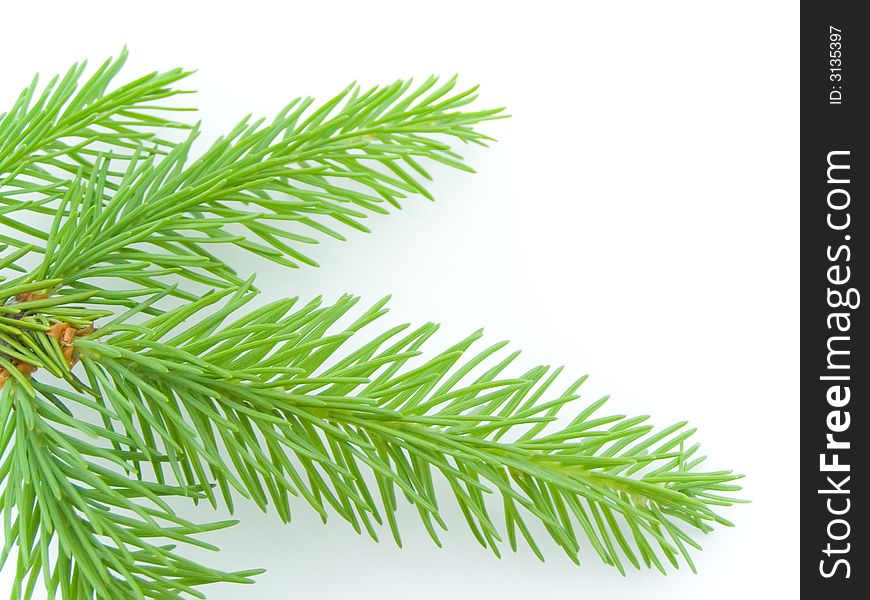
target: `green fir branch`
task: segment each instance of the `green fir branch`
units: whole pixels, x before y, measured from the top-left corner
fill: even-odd
[[[49,596],[68,598],[168,598],[185,594],[204,597],[194,586],[221,581],[253,583],[249,577],[262,571],[229,573],[213,570],[179,556],[164,540],[216,550],[213,546],[191,536],[233,525],[235,521],[195,524],[176,516],[164,499],[171,496],[203,497],[189,486],[181,488],[138,480],[129,473],[129,460],[137,458],[136,451],[122,453],[86,441],[64,429],[132,446],[131,441],[116,433],[79,422],[46,399],[54,397],[50,388],[39,383],[33,386],[20,379],[0,389],[0,451],[5,458],[0,468],[5,541],[0,566],[5,562],[13,546],[17,551],[16,570],[17,587],[12,590],[11,598],[29,598],[41,575]],[[100,463],[108,463],[117,468],[109,468]]]
[[[23,90],[9,111],[0,114],[0,223],[10,224],[4,213],[25,210],[54,214],[57,210],[46,206],[62,197],[69,181],[79,172],[89,173],[100,156],[122,161],[135,156],[165,154],[174,144],[159,134],[169,129],[190,127],[186,124],[166,117],[167,112],[190,109],[169,106],[161,101],[185,92],[171,86],[191,74],[180,69],[146,75],[111,91],[106,91],[127,60],[126,48],[118,58],[105,61],[86,81],[82,82],[87,63],[74,64],[63,77],[55,76],[40,90],[38,76]]]
[[[269,123],[248,118],[195,159],[189,156],[199,125],[184,140],[170,142],[165,130],[184,126],[155,115],[155,102],[179,93],[169,86],[187,74],[177,69],[107,91],[124,58],[106,63],[76,92],[81,66],[37,95],[35,83],[0,121],[0,323],[0,496],[6,534],[1,563],[15,556],[15,598],[30,598],[40,580],[51,598],[201,598],[203,585],[216,582],[249,583],[258,570],[231,573],[214,570],[182,557],[185,546],[213,547],[197,536],[234,523],[195,524],[176,516],[167,500],[184,497],[232,509],[242,499],[287,521],[300,501],[326,519],[335,514],[377,541],[386,529],[401,546],[399,505],[410,503],[436,545],[446,527],[445,498],[451,496],[474,538],[497,555],[524,544],[543,559],[536,532],[543,531],[576,563],[593,553],[614,568],[692,568],[697,536],[729,523],[719,510],[736,502],[739,476],[728,470],[707,470],[685,421],[657,430],[645,416],[602,415],[606,397],[588,404],[578,400],[585,377],[562,383],[561,368],[511,369],[519,353],[506,351],[504,342],[482,347],[478,331],[438,353],[428,350],[437,325],[380,327],[387,299],[360,311],[353,295],[331,303],[290,298],[260,306],[253,282],[210,250],[216,245],[231,245],[288,267],[315,264],[304,249],[323,235],[342,239],[343,228],[361,229],[366,215],[386,212],[412,193],[428,197],[426,162],[470,170],[450,144],[489,142],[477,126],[503,116],[502,110],[465,110],[477,93],[431,78],[414,87],[409,80],[365,90],[354,84],[326,103],[296,99]],[[54,216],[46,230],[26,222],[33,212]]]

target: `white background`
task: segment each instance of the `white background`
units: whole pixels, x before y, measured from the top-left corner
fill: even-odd
[[[793,598],[798,596],[798,73],[798,6],[795,2],[663,3],[316,2],[271,4],[249,0],[224,6],[214,3],[25,3],[2,9],[0,107],[9,106],[34,73],[52,74],[85,57],[97,63],[128,44],[132,55],[122,79],[178,65],[199,70],[190,81],[207,136],[216,137],[248,112],[269,116],[296,95],[327,97],[355,79],[367,86],[409,76],[460,73],[462,84],[483,84],[480,106],[507,105],[514,118],[484,128],[500,140],[493,148],[467,151],[477,176],[436,168],[435,203],[412,198],[401,213],[370,220],[374,235],[351,235],[349,244],[325,243],[311,251],[323,268],[289,272],[253,263],[269,296],[359,293],[369,302],[393,292],[391,322],[444,322],[434,348],[485,325],[490,342],[510,338],[527,362],[565,364],[569,373],[593,375],[582,390],[588,402],[610,392],[611,412],[652,415],[661,426],[685,418],[695,425],[711,465],[746,472],[745,495],[754,502],[725,512],[737,525],[701,540],[706,550],[694,556],[701,573],[632,572],[624,579],[587,551],[585,565],[575,568],[551,543],[542,543],[549,561],[541,565],[526,548],[499,561],[477,546],[449,501],[445,549],[434,548],[409,509],[402,512],[405,549],[359,537],[338,518],[325,526],[300,502],[290,526],[242,505],[240,526],[208,537],[224,551],[204,558],[221,567],[268,567],[254,587],[208,587],[210,599],[398,598]],[[0,592],[9,588],[12,569],[0,573]]]

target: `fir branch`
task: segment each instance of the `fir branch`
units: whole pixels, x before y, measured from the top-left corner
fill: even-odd
[[[133,156],[163,154],[174,144],[157,133],[173,128],[188,128],[188,125],[162,116],[167,111],[187,110],[160,104],[162,100],[184,92],[170,87],[190,74],[180,69],[146,75],[111,91],[106,91],[127,60],[126,48],[118,58],[106,61],[80,86],[87,62],[75,64],[61,77],[55,76],[40,92],[38,75],[22,93],[10,110],[0,115],[0,209],[0,223],[16,226],[2,214],[26,209],[53,215],[57,212],[46,205],[62,197],[70,179],[79,172],[90,173],[98,157],[103,156],[125,161]],[[39,200],[25,198],[34,194],[43,197]]]
[[[586,407],[569,425],[547,434],[545,428],[563,407],[575,403],[582,378],[557,395],[550,392],[561,369],[538,366],[515,378],[502,375],[518,353],[493,361],[502,343],[471,354],[478,332],[416,367],[411,365],[437,326],[392,328],[348,354],[341,350],[386,311],[382,300],[345,329],[333,327],[358,300],[347,296],[331,307],[315,301],[295,310],[296,299],[280,301],[250,312],[242,309],[255,295],[243,290],[233,295],[215,294],[128,328],[124,325],[137,308],[77,342],[92,393],[111,402],[126,435],[151,448],[159,439],[174,474],[185,484],[208,489],[207,464],[231,507],[233,487],[264,509],[270,500],[283,520],[289,520],[289,494],[302,496],[326,519],[327,507],[377,539],[375,524],[387,520],[397,543],[401,543],[395,515],[397,491],[416,507],[434,541],[444,524],[433,482],[433,471],[445,477],[477,540],[498,554],[503,529],[515,551],[518,531],[540,556],[523,516],[540,519],[555,542],[575,561],[585,535],[602,560],[623,570],[623,560],[664,570],[664,560],[676,567],[679,554],[694,569],[686,546],[698,546],[685,528],[707,533],[711,523],[729,524],[713,508],[730,502],[738,476],[729,471],[699,471],[698,445],[683,449],[693,432],[682,423],[657,431],[645,423],[647,417],[596,416],[605,398]],[[496,492],[502,498],[505,526],[498,527],[484,498]],[[371,471],[381,497],[381,509],[375,504],[363,470]],[[186,329],[178,325],[211,306],[214,313]],[[483,369],[488,361],[492,366],[469,382],[471,371]],[[630,529],[632,543],[621,532],[624,525]],[[163,463],[153,464],[162,481]],[[220,456],[230,455],[233,470]],[[184,422],[188,412],[194,427]]]
[[[420,161],[429,160],[472,171],[441,137],[483,145],[491,138],[476,131],[472,126],[501,116],[502,109],[463,112],[459,110],[474,100],[476,87],[453,94],[455,78],[438,87],[434,76],[413,89],[409,80],[363,91],[355,84],[315,110],[311,98],[293,100],[269,125],[247,118],[194,162],[187,159],[199,128],[162,158],[132,156],[114,192],[108,190],[109,161],[104,161],[75,180],[60,202],[51,232],[42,232],[19,223],[15,225],[46,258],[36,276],[63,279],[65,286],[87,277],[92,267],[146,261],[198,282],[222,287],[242,282],[228,266],[216,260],[206,247],[228,243],[288,267],[317,264],[299,248],[318,242],[310,233],[345,239],[336,224],[368,232],[362,221],[368,213],[385,213],[407,195],[417,193],[432,198],[420,181],[432,178]]]
[[[174,515],[165,498],[186,497],[232,508],[241,495],[288,522],[296,495],[327,519],[333,512],[377,540],[384,523],[400,545],[399,497],[413,505],[435,543],[446,526],[438,480],[445,482],[475,538],[498,555],[506,544],[516,551],[521,537],[540,558],[543,554],[527,521],[535,519],[574,562],[591,551],[617,569],[690,565],[696,535],[728,522],[717,510],[740,500],[732,471],[706,471],[685,422],[656,430],[643,417],[598,416],[606,398],[577,407],[581,378],[554,392],[561,370],[540,366],[509,377],[517,351],[500,357],[504,342],[476,350],[480,331],[427,359],[423,349],[437,325],[374,330],[387,301],[378,302],[345,326],[358,299],[347,295],[333,304],[285,299],[254,309],[255,288],[208,248],[230,244],[289,267],[315,263],[302,251],[322,234],[342,238],[342,227],[362,229],[365,215],[386,212],[407,195],[426,193],[426,160],[470,171],[448,142],[486,144],[476,125],[503,116],[501,109],[465,111],[476,90],[455,91],[455,79],[439,86],[435,77],[414,88],[409,80],[366,90],[354,85],[317,108],[311,99],[296,99],[270,123],[246,119],[197,159],[188,157],[199,126],[178,144],[164,139],[165,129],[184,126],[157,116],[155,102],[179,93],[170,87],[187,73],[153,74],[110,92],[105,91],[125,58],[105,63],[77,92],[78,66],[36,98],[35,82],[0,121],[0,444],[0,491],[6,542],[0,564],[16,549],[16,598],[30,598],[40,576],[50,595],[66,598],[178,598],[203,595],[198,586],[212,582],[247,582],[257,571],[225,573],[188,561],[166,542],[203,546],[195,535],[233,523],[193,524]],[[24,211],[54,215],[47,232],[24,221]],[[565,425],[558,414],[569,405],[580,412]],[[190,283],[214,287],[202,296]]]
[[[0,456],[5,457],[0,467],[0,503],[4,512],[4,546],[0,562],[1,567],[13,547],[17,547],[16,574],[17,587],[11,591],[11,598],[29,598],[41,574],[49,596],[59,593],[65,598],[158,598],[177,597],[182,593],[204,598],[195,586],[219,581],[249,583],[258,570],[230,574],[205,567],[180,556],[163,540],[217,550],[211,545],[198,540],[191,535],[234,525],[234,520],[198,525],[177,517],[163,499],[172,496],[203,497],[189,487],[181,488],[138,481],[125,472],[136,452],[122,453],[84,441],[79,434],[131,443],[122,436],[76,420],[45,399],[53,393],[43,384],[32,386],[21,377],[0,389]],[[114,469],[100,463],[110,463]]]

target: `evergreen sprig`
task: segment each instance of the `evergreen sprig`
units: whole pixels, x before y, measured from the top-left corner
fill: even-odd
[[[445,482],[475,538],[498,556],[505,544],[516,551],[520,538],[541,558],[534,532],[542,527],[573,561],[589,550],[624,573],[625,563],[664,570],[691,562],[694,534],[728,522],[715,511],[734,502],[738,476],[729,471],[706,471],[685,422],[655,430],[644,417],[599,414],[606,397],[584,407],[570,420],[557,422],[559,410],[575,405],[585,377],[559,386],[560,369],[538,366],[516,376],[507,373],[518,352],[503,353],[505,342],[479,348],[480,331],[433,355],[423,348],[438,326],[377,328],[387,299],[359,312],[351,295],[330,304],[291,298],[256,307],[254,281],[211,252],[214,245],[232,245],[288,267],[316,264],[302,250],[323,234],[342,239],[342,227],[361,229],[367,213],[384,213],[409,194],[424,194],[427,160],[470,171],[450,143],[486,143],[492,139],[476,130],[481,122],[503,117],[502,109],[466,111],[476,93],[432,78],[415,87],[409,80],[364,90],[354,84],[319,107],[310,98],[294,100],[269,123],[247,118],[195,160],[188,155],[200,128],[160,118],[184,71],[150,75],[108,92],[124,54],[79,86],[83,64],[38,92],[36,80],[0,120],[0,299],[0,473],[4,536],[2,563],[15,551],[16,598],[30,598],[40,577],[50,596],[68,598],[171,598],[203,595],[199,585],[220,581],[248,583],[259,571],[221,572],[187,560],[175,545],[211,547],[196,535],[234,524],[228,521],[198,525],[177,517],[166,498],[184,497],[232,508],[241,496],[289,521],[297,496],[323,517],[336,514],[377,540],[384,522],[399,545],[398,499],[411,503],[436,544],[445,527],[438,480]],[[32,213],[52,216],[46,231],[26,222]],[[190,130],[174,142],[168,129]]]

